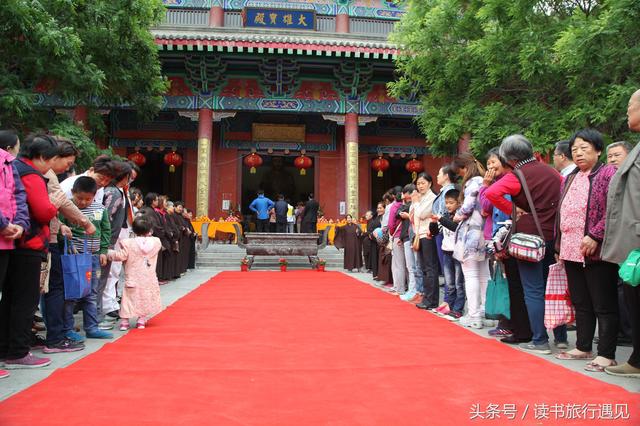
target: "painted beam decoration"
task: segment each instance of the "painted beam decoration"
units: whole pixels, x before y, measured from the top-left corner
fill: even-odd
[[[277,9],[272,8],[245,7],[242,13],[244,27],[261,28],[287,29],[306,30],[316,31],[316,16],[314,10]]]

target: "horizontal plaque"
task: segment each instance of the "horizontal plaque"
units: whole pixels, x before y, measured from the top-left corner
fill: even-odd
[[[304,143],[305,139],[305,125],[281,124],[274,124],[252,123],[252,142],[293,142]]]
[[[263,28],[291,29],[304,30],[316,30],[316,18],[315,11],[311,10],[278,9],[272,8],[260,8],[246,7],[242,13],[244,27]]]

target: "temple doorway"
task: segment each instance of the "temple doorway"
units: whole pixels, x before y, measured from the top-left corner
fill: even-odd
[[[141,167],[141,171],[139,175],[133,183],[132,186],[140,189],[145,194],[149,192],[154,192],[160,195],[166,195],[170,200],[175,201],[182,200],[182,190],[183,166],[176,167],[174,172],[170,172],[169,166],[164,163],[164,157],[170,150],[159,151],[155,149],[150,151],[146,150],[139,151],[146,157],[146,163]],[[183,158],[183,153],[178,151]]]
[[[248,207],[256,197],[258,191],[262,190],[268,198],[275,201],[278,194],[282,194],[294,207],[298,202],[307,200],[309,193],[314,192],[314,166],[306,170],[306,174],[302,175],[294,165],[295,155],[266,155],[260,154],[264,163],[252,173],[249,167],[243,166],[241,187],[242,201],[241,206],[243,215],[252,214]],[[310,156],[313,161],[315,166],[315,158]]]

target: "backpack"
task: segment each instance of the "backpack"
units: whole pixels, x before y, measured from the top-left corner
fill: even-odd
[[[619,272],[619,277],[626,283],[634,287],[640,285],[640,248],[631,251],[628,256],[626,260],[620,265]]]

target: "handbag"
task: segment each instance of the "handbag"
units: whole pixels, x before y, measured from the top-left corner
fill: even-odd
[[[417,252],[420,251],[420,239],[418,235],[414,235],[412,242],[412,249]]]
[[[620,266],[619,272],[619,276],[622,281],[631,286],[636,287],[640,284],[640,249],[635,249],[630,252],[628,256],[625,260]]]
[[[64,250],[61,256],[65,300],[77,300],[86,297],[91,292],[92,264],[92,254],[87,251],[87,238],[84,239],[84,244],[83,253],[73,253],[73,246],[70,252],[67,236],[64,239]]]
[[[557,263],[550,266],[545,293],[545,310],[544,323],[546,328],[550,329],[562,325],[572,323],[575,319],[575,310],[571,302],[567,278],[565,268],[563,263]]]
[[[536,210],[534,205],[524,176],[520,170],[514,168],[514,172],[519,178],[529,206],[539,235],[528,234],[520,232],[516,232],[516,207],[514,202],[512,213],[512,234],[509,239],[508,254],[512,257],[520,260],[532,262],[538,262],[544,258],[546,246],[543,233],[537,215]]]
[[[500,262],[496,262],[496,266],[492,278],[488,281],[485,306],[485,318],[497,320],[503,318],[510,319],[510,299],[509,295],[508,282],[502,271],[502,267]]]

